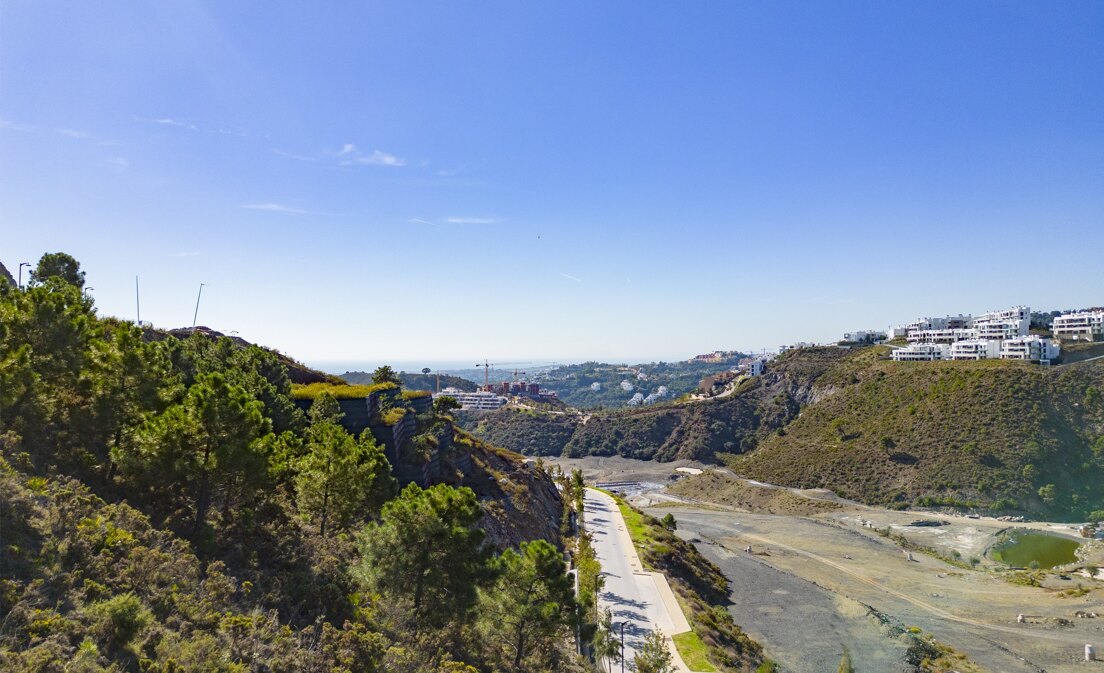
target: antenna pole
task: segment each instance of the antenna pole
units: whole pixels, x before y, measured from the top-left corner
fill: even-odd
[[[191,332],[194,333],[198,314],[198,310],[202,294],[202,290],[205,284],[206,283],[201,283],[199,287],[199,291],[198,295],[194,314],[193,319],[193,323],[191,328]]]
[[[141,327],[140,308],[139,280],[139,277],[140,276],[136,275],[135,280],[136,300],[137,322],[139,327]]]

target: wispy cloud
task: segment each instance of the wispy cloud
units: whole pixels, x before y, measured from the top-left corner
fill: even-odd
[[[432,225],[435,223],[419,218],[411,218],[409,223],[416,224]]]
[[[462,224],[483,225],[496,224],[501,222],[501,220],[493,218],[473,217],[447,217],[446,222],[450,224]]]
[[[342,164],[347,165],[354,164],[399,167],[406,165],[406,161],[392,154],[375,149],[369,154],[363,153],[355,144],[345,143],[337,154],[337,157]]]
[[[584,282],[580,279],[572,275],[565,273],[561,272],[561,276],[565,278],[573,281],[579,283]]]
[[[160,118],[148,120],[151,123],[164,126],[168,126],[187,129],[193,131],[199,131],[199,128],[195,125],[191,123],[178,120],[171,118]]]
[[[244,209],[285,214],[300,215],[308,214],[306,210],[301,209],[281,204],[269,202],[261,203],[244,204],[240,207]]]
[[[102,138],[92,133],[67,127],[56,127],[52,128],[0,119],[0,130],[4,130],[36,134],[55,134],[71,139],[84,141],[103,146],[110,146],[119,144],[114,141]]]

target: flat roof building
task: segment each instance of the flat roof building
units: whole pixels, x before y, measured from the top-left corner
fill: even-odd
[[[1104,310],[1093,310],[1070,313],[1055,317],[1051,327],[1054,338],[1071,341],[1096,341],[1104,338]]]
[[[928,343],[915,343],[906,347],[898,348],[892,351],[891,356],[892,360],[901,362],[918,361],[935,361],[949,359],[950,353],[950,345],[946,344]]]

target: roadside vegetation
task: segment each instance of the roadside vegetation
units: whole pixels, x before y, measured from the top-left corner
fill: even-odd
[[[686,660],[704,661],[713,668],[698,668],[694,670],[742,671],[771,670],[772,664],[765,660],[761,647],[744,633],[734,622],[727,608],[729,601],[729,582],[718,568],[706,559],[689,543],[676,536],[671,529],[678,526],[673,518],[666,527],[663,522],[639,511],[618,496],[614,496],[626,523],[630,536],[645,567],[665,574],[692,628],[692,633],[675,640],[680,653]]]

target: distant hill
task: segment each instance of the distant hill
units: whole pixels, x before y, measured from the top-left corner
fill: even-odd
[[[421,390],[433,392],[437,390],[438,379],[436,374],[428,374],[404,372],[398,372],[404,388],[410,390]],[[478,385],[470,380],[456,376],[440,374],[440,386],[442,390],[449,387],[453,387],[465,392],[473,392],[478,389]],[[372,373],[360,371],[341,373],[340,378],[352,384],[370,384],[372,380]]]
[[[694,361],[663,362],[631,365],[594,362],[560,366],[534,378],[543,388],[557,391],[560,400],[570,406],[582,409],[607,408],[614,409],[626,407],[633,396],[638,393],[646,397],[665,388],[667,393],[658,397],[668,402],[697,389],[703,377],[726,371],[735,366],[742,354],[734,353],[732,357],[714,362]]]
[[[528,410],[505,409],[477,416],[462,418],[466,428],[490,442],[532,455],[620,455],[633,458],[666,461],[684,458],[715,462],[721,453],[738,453],[754,447],[759,438],[788,422],[809,400],[812,382],[849,352],[838,348],[819,348],[791,352],[777,359],[766,375],[748,382],[740,393],[722,399],[696,403],[668,403],[579,415],[544,414]]]
[[[669,404],[582,416],[551,415],[522,410],[502,410],[464,421],[477,436],[524,453],[567,456],[615,455],[663,461],[684,458],[727,463],[740,474],[761,481],[805,488],[822,487],[863,502],[893,506],[958,506],[1023,511],[1042,516],[1080,519],[1104,505],[1104,359],[1048,368],[1012,361],[897,363],[888,360],[886,346],[857,349],[811,348],[790,351],[770,364],[765,374],[731,397],[691,404]]]

